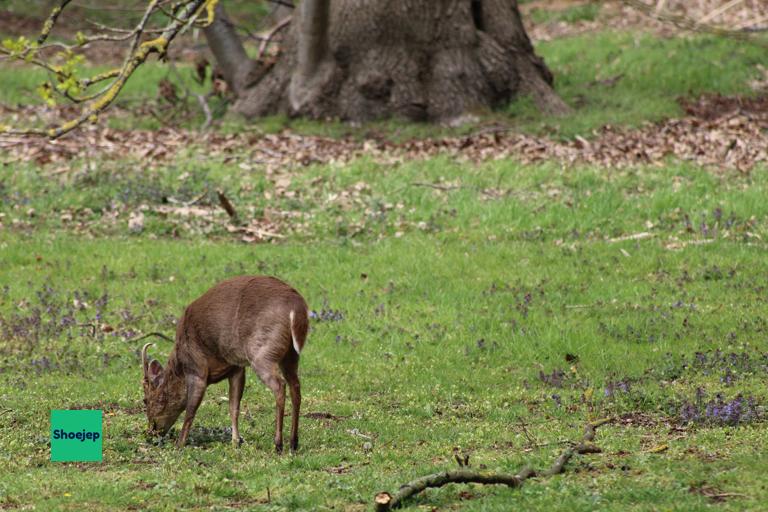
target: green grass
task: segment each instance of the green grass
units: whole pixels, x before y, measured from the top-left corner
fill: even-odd
[[[218,207],[215,190],[224,190],[247,221],[269,214],[283,227],[283,234],[298,242],[332,238],[349,243],[368,242],[405,233],[422,232],[444,239],[457,237],[478,241],[494,239],[514,241],[536,240],[567,243],[616,237],[646,231],[660,239],[701,233],[735,238],[768,236],[766,225],[751,218],[768,215],[768,206],[763,199],[768,191],[768,180],[759,173],[746,177],[716,175],[687,164],[671,162],[663,168],[627,169],[610,171],[589,167],[566,170],[555,164],[523,166],[513,161],[498,161],[470,167],[445,157],[389,165],[362,158],[345,166],[312,166],[299,172],[286,170],[283,187],[254,168],[247,158],[233,162],[229,154],[205,155],[195,146],[170,163],[147,167],[137,160],[98,157],[71,162],[70,171],[49,177],[49,170],[27,165],[3,170],[0,194],[5,225],[37,231],[66,230],[101,236],[124,236],[127,232],[127,218],[132,212],[145,211],[147,234],[196,240],[201,234],[230,240],[224,211]],[[196,199],[211,216],[187,217],[157,210]],[[232,172],[240,162],[250,171]]]
[[[760,45],[709,36],[696,36],[684,38],[662,38],[629,32],[601,32],[538,43],[536,49],[553,71],[557,91],[574,110],[572,114],[559,120],[547,118],[538,113],[530,100],[511,103],[508,113],[520,129],[551,134],[566,138],[579,134],[586,136],[603,125],[636,126],[644,122],[680,116],[682,111],[678,103],[679,98],[717,92],[726,95],[753,93],[748,84],[759,72],[758,65],[766,65],[765,53]]]
[[[201,125],[204,118],[197,105],[197,101],[191,94],[205,92],[204,87],[193,80],[191,65],[177,65],[175,72],[162,63],[150,62],[136,70],[117,99],[112,110],[104,114],[110,127],[117,129],[157,129],[163,125],[160,121],[147,113],[142,107],[150,108],[156,112],[188,127],[197,127]],[[0,86],[0,103],[13,107],[28,105],[43,105],[43,100],[36,89],[48,79],[48,73],[42,69],[5,63],[0,65]],[[180,105],[186,105],[186,112],[180,107],[176,108],[174,116],[170,116],[169,103],[159,97],[159,84],[163,80],[168,80],[175,86],[177,95],[181,100]],[[112,68],[100,66],[94,68],[82,67],[78,72],[80,77],[93,76]],[[214,98],[208,102],[215,116],[220,117],[223,110],[218,99]],[[60,96],[55,96],[58,105],[69,104]],[[85,92],[91,93],[97,91],[97,85]],[[31,124],[39,124],[39,120],[32,119]]]
[[[597,441],[604,453],[575,460],[566,475],[526,484],[522,489],[452,486],[427,492],[409,505],[474,510],[509,510],[510,500],[523,509],[592,510],[704,510],[711,500],[689,489],[708,488],[739,494],[718,506],[726,510],[757,509],[768,497],[761,483],[767,440],[762,422],[736,427],[678,423],[679,403],[693,399],[697,387],[730,400],[741,392],[764,405],[765,299],[766,173],[718,176],[684,165],[616,171],[497,162],[475,167],[438,159],[387,167],[361,160],[345,167],[316,166],[295,177],[291,187],[301,199],[281,197],[269,205],[263,192],[276,192],[272,183],[256,175],[238,174],[192,149],[172,165],[137,172],[132,162],[95,161],[92,173],[47,184],[35,168],[3,169],[0,294],[0,394],[2,406],[0,504],[47,509],[217,509],[261,507],[267,510],[364,509],[375,492],[437,470],[454,468],[453,448],[469,453],[474,467],[513,472],[528,462],[546,468],[562,448],[556,442],[579,437],[584,422],[607,415],[636,419],[600,429]],[[302,448],[298,455],[275,456],[271,448],[273,403],[269,392],[249,373],[241,431],[247,443],[238,451],[227,444],[226,385],[211,386],[196,421],[192,446],[182,451],[146,440],[136,343],[125,342],[133,331],[169,331],[183,306],[221,278],[246,271],[279,275],[302,291],[313,309],[342,311],[341,321],[315,321],[302,361],[304,412],[331,413],[338,419],[301,418]],[[164,194],[192,198],[206,187],[224,187],[237,205],[295,211],[283,244],[246,245],[233,242],[222,216],[202,234],[194,228],[173,231],[176,220],[148,213],[146,230],[129,236],[125,218],[138,204],[159,205]],[[50,408],[94,407],[106,410],[104,464],[57,464],[49,462],[46,433]],[[722,382],[724,367],[696,367],[694,354],[717,349],[749,356],[752,367],[736,371],[732,387]],[[98,322],[114,327],[114,335],[81,327],[55,328],[76,299],[89,305],[72,313],[78,324]],[[92,209],[85,231],[59,224],[60,213],[86,207]],[[327,199],[361,182],[368,184],[347,208]],[[605,386],[624,379],[632,384],[628,391],[605,397]],[[612,243],[605,238],[648,231],[651,238]],[[562,369],[563,387],[553,387],[539,377]],[[438,181],[460,187],[446,191],[407,184]],[[109,200],[121,215],[115,226],[106,221]],[[482,191],[493,186],[507,196],[491,201]],[[161,342],[154,353],[163,359],[171,347]],[[8,337],[12,325],[32,330]],[[687,232],[685,215],[692,220],[695,233]],[[652,448],[665,444],[670,448],[656,455]],[[403,206],[374,210],[390,201]]]
[[[581,21],[593,21],[600,15],[601,6],[599,2],[590,2],[558,10],[552,10],[537,8],[532,9],[529,14],[532,20],[536,23],[558,22],[575,23]]]

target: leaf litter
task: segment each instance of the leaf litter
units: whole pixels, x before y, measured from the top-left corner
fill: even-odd
[[[602,31],[618,31],[641,30],[664,37],[677,36],[683,31],[671,22],[651,16],[623,2],[590,2],[578,0],[535,0],[530,2],[521,3],[520,8],[527,33],[534,42],[544,41]],[[748,0],[725,2],[721,0],[699,0],[695,2],[688,0],[642,0],[655,11],[655,16],[664,15],[699,21],[704,20],[706,25],[734,31],[764,30],[768,16],[768,4],[762,0]],[[586,11],[580,16],[568,16],[568,11],[592,7],[592,13]],[[537,21],[536,11],[548,13],[543,20]]]
[[[489,127],[468,135],[394,142],[387,140],[358,140],[352,137],[338,138],[299,134],[288,131],[273,134],[247,133],[227,134],[168,128],[122,131],[99,125],[86,127],[76,134],[54,141],[25,137],[0,137],[0,154],[6,154],[3,163],[33,162],[39,165],[54,165],[51,174],[68,173],[67,163],[76,158],[117,154],[138,159],[151,166],[188,154],[209,159],[221,158],[245,171],[263,169],[282,193],[289,193],[290,178],[284,171],[316,164],[343,164],[360,157],[367,157],[387,164],[448,154],[462,161],[479,162],[509,158],[528,164],[552,159],[569,165],[584,164],[611,167],[646,165],[664,165],[670,157],[688,161],[707,167],[747,172],[768,160],[768,95],[746,98],[708,94],[693,100],[682,99],[681,103],[687,114],[684,118],[666,120],[632,129],[607,125],[595,131],[589,139],[582,137],[561,141],[542,136],[514,133],[503,127]]]
[[[25,137],[0,137],[0,165],[12,168],[25,163],[43,166],[43,177],[76,178],[99,170],[96,162],[110,162],[115,156],[134,161],[144,172],[179,162],[208,160],[238,169],[240,174],[261,176],[272,185],[262,192],[267,205],[260,209],[251,204],[234,204],[240,213],[234,218],[223,210],[211,191],[187,190],[191,169],[178,176],[179,192],[188,200],[174,199],[173,187],[127,181],[123,212],[117,205],[105,208],[98,215],[88,208],[66,209],[55,213],[62,225],[76,231],[98,235],[99,229],[93,231],[95,220],[102,224],[101,231],[123,226],[128,233],[141,234],[156,217],[171,225],[169,235],[180,236],[181,232],[233,236],[246,243],[280,240],[289,234],[305,232],[313,215],[290,207],[284,210],[272,205],[276,198],[301,201],[305,193],[317,194],[326,188],[321,177],[310,183],[311,193],[293,185],[302,168],[314,164],[340,166],[362,157],[387,166],[441,155],[471,164],[506,158],[528,164],[553,160],[567,166],[586,165],[615,169],[667,165],[670,159],[688,160],[710,171],[747,173],[768,162],[768,95],[748,98],[709,94],[694,100],[680,100],[686,117],[647,124],[636,129],[607,126],[595,131],[590,139],[555,140],[548,137],[514,133],[502,127],[483,128],[472,134],[395,142],[385,139],[334,138],[285,132],[267,134],[248,131],[232,134],[165,128],[154,130],[117,130],[98,123],[56,141]],[[404,204],[377,204],[372,197],[369,184],[361,182],[323,193],[322,203],[342,210],[361,209],[371,222],[403,210]],[[15,229],[30,230],[43,214],[30,209],[23,215],[0,220]],[[410,185],[433,188],[437,195],[464,187],[458,182],[414,183]],[[492,188],[481,191],[483,200],[505,199],[510,192]],[[344,229],[349,236],[364,232],[367,220],[346,225]],[[672,241],[669,250],[681,249],[686,243]],[[423,230],[433,229],[428,222],[414,227]],[[629,236],[628,240],[648,236],[644,233]],[[396,226],[399,233],[411,226]]]

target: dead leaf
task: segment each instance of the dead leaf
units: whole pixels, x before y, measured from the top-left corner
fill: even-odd
[[[129,217],[128,224],[129,230],[133,233],[139,233],[143,231],[144,227],[144,213],[140,211],[136,212],[132,212]]]

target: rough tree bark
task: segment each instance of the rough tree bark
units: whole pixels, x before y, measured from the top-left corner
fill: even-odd
[[[256,62],[246,59],[236,35],[220,7],[216,20],[206,31],[206,36],[225,77],[237,95],[236,110],[249,117],[283,113],[302,116],[362,121],[395,116],[420,121],[446,121],[469,113],[480,112],[502,106],[522,94],[530,94],[542,111],[554,114],[566,113],[569,108],[552,89],[553,77],[541,58],[537,56],[522,24],[516,0],[302,0],[296,9],[278,58],[272,62]]]

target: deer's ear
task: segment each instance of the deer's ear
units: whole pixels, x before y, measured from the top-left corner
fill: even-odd
[[[151,382],[154,387],[158,387],[162,383],[163,377],[163,369],[161,364],[156,360],[152,360],[149,365],[148,370],[149,381]]]

